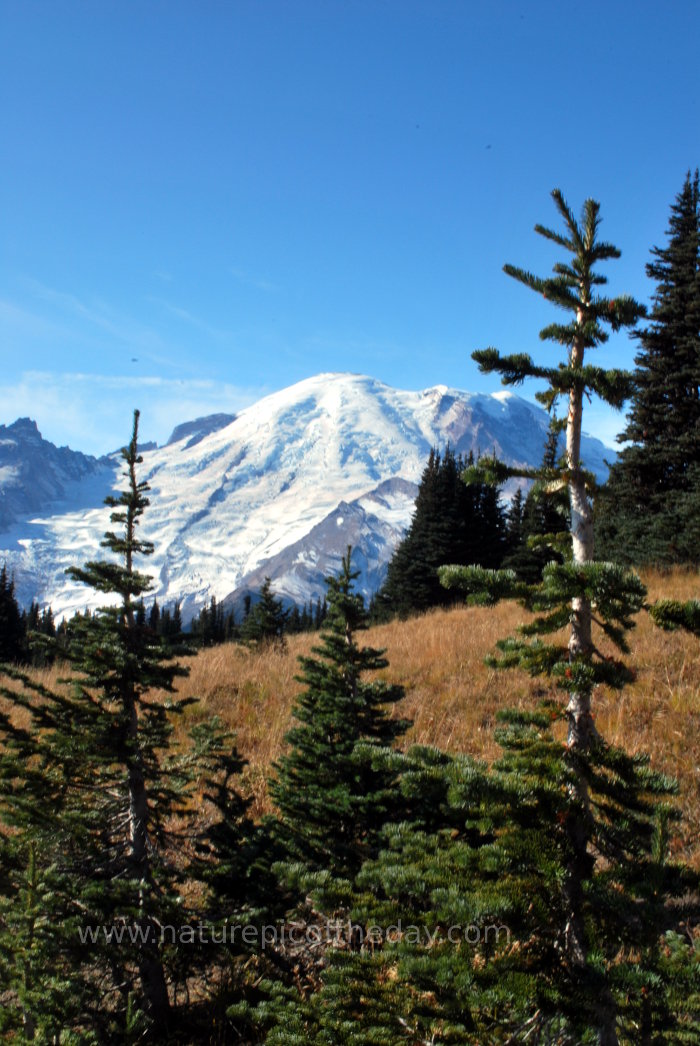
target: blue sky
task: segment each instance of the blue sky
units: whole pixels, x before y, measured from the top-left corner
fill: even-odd
[[[398,387],[417,389],[440,383],[477,391],[496,390],[499,380],[480,376],[469,354],[488,345],[554,360],[554,349],[541,348],[536,332],[553,317],[544,303],[501,272],[506,261],[546,274],[559,256],[555,247],[533,234],[534,223],[557,224],[549,192],[559,186],[576,212],[587,195],[601,200],[604,236],[622,249],[623,258],[607,265],[611,294],[627,292],[647,301],[653,289],[643,270],[653,244],[664,244],[670,206],[688,169],[699,164],[698,0],[566,3],[543,0],[228,0],[0,0],[0,190],[3,216],[0,234],[0,424],[28,413],[48,439],[94,453],[106,452],[127,440],[133,406],[142,409],[142,436],[164,441],[175,424],[206,412],[233,411],[267,393],[324,370],[365,372]],[[620,334],[599,355],[599,364],[632,365],[635,344]],[[584,426],[610,442],[623,420],[593,405]]]

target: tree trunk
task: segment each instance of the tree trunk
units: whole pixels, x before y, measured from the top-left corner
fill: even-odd
[[[570,820],[567,827],[571,850],[563,892],[567,918],[564,936],[565,952],[573,967],[583,967],[587,958],[583,913],[584,897],[584,882],[590,872],[593,860],[589,852],[591,816],[587,781],[579,772],[571,791],[579,809]],[[572,554],[573,564],[584,564],[593,560],[593,509],[586,490],[580,459],[583,394],[581,387],[572,387],[570,391],[566,435],[566,444],[571,516]],[[577,753],[585,754],[589,749],[595,733],[591,710],[591,691],[587,688],[571,692],[567,708],[568,724],[568,747],[575,761]],[[571,661],[592,653],[592,615],[590,599],[573,598],[568,648]],[[602,991],[596,1020],[598,1046],[618,1046],[615,1003],[609,991]],[[573,369],[583,366],[584,346],[578,339],[572,344],[570,362]],[[583,326],[584,310],[582,306],[577,312],[577,324]],[[588,291],[582,288],[582,303],[587,304]]]
[[[573,562],[582,564],[593,560],[593,510],[585,488],[585,481],[580,469],[580,453],[582,414],[582,389],[573,387],[570,391],[566,436],[567,464],[569,475],[569,489]],[[584,751],[588,749],[593,731],[593,725],[590,708],[590,691],[571,692],[568,708],[568,742],[570,746]],[[569,648],[570,659],[588,655],[592,649],[591,626],[591,604],[587,599],[577,598],[572,601],[572,609]],[[584,351],[581,342],[574,342],[571,353],[571,367],[582,367]],[[580,325],[583,321],[583,313],[580,309],[576,316]]]
[[[148,799],[143,762],[139,748],[137,695],[133,687],[127,683],[122,693],[122,702],[127,725],[126,762],[128,778],[130,863],[139,883],[139,917],[136,924],[140,939],[137,962],[146,1009],[158,1033],[168,1028],[170,1014],[170,1005],[166,981],[159,948],[159,928],[150,911],[149,898],[152,882],[148,832]],[[125,571],[129,577],[133,571],[133,550],[136,522],[133,498],[127,509],[125,524]],[[137,450],[138,412],[135,412],[132,455],[129,460],[130,491],[135,495],[138,485],[135,468]],[[136,627],[130,592],[125,592],[121,614],[127,634]]]
[[[139,904],[140,914],[137,923],[141,942],[138,946],[138,965],[141,984],[148,1015],[155,1023],[159,1031],[167,1028],[170,1014],[170,1004],[164,972],[159,950],[159,933],[157,924],[149,912],[148,900],[151,876],[148,833],[148,806],[144,772],[138,748],[138,715],[133,695],[127,695],[124,701],[128,717],[128,746],[127,757],[129,804],[129,826],[130,860],[135,875],[139,882]]]

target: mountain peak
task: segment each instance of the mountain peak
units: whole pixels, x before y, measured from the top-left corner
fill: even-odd
[[[150,506],[143,522],[145,535],[156,547],[144,569],[154,576],[153,594],[162,607],[180,601],[185,622],[214,596],[233,602],[268,573],[280,594],[299,605],[324,593],[324,576],[336,571],[349,543],[356,549],[361,591],[369,597],[380,582],[392,553],[410,523],[417,486],[432,447],[461,454],[493,451],[512,465],[537,466],[541,460],[549,423],[547,412],[511,393],[472,394],[440,384],[423,391],[398,390],[366,375],[343,372],[319,374],[267,396],[236,415],[212,414],[176,427],[168,444],[146,455],[141,478],[150,485]],[[120,460],[96,463],[70,451],[15,436],[0,445],[0,502],[8,504],[7,493],[21,494],[25,501],[13,501],[13,529],[0,553],[18,578],[18,599],[51,603],[56,614],[70,614],[86,605],[101,606],[101,597],[66,579],[65,568],[100,554],[98,545],[109,524],[109,509],[102,507],[104,497],[123,483]],[[607,448],[589,439],[582,446],[587,468],[604,477]],[[34,433],[35,424],[20,418],[19,428]]]
[[[20,417],[8,426],[0,426],[0,430],[4,429],[7,432],[17,436],[42,439],[41,434],[38,429],[37,422],[28,417]]]
[[[19,520],[31,516],[63,498],[70,485],[96,473],[103,467],[93,458],[65,447],[59,448],[43,438],[35,421],[23,416],[8,426],[0,425],[0,533]]]

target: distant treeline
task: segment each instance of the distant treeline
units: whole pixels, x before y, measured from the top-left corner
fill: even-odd
[[[231,641],[254,643],[269,640],[281,639],[284,635],[317,630],[321,629],[327,613],[327,602],[325,596],[300,607],[284,608],[281,600],[271,593],[271,579],[267,576],[255,602],[251,594],[245,595],[241,619],[237,621],[234,609],[228,610],[213,596],[192,621],[190,627],[192,641],[199,647],[208,647]]]
[[[165,644],[177,644],[185,638],[192,647],[203,648],[234,641],[256,644],[272,640],[282,640],[284,635],[320,630],[328,613],[326,598],[309,601],[301,607],[283,608],[283,603],[270,592],[270,579],[266,578],[256,601],[251,594],[246,595],[240,622],[232,609],[227,609],[213,596],[185,628],[183,623],[180,603],[161,607],[156,598],[148,607],[142,598],[135,606],[135,623],[137,628],[163,640]],[[4,564],[0,570],[0,661],[42,667],[52,663],[66,651],[73,635],[80,630],[81,623],[93,616],[89,608],[57,623],[51,606],[42,609],[35,600],[28,609],[21,609],[16,597],[14,581]]]

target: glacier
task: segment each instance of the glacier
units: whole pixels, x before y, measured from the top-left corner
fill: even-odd
[[[239,607],[247,593],[257,592],[266,574],[273,578],[273,590],[287,601],[299,604],[324,596],[324,576],[336,572],[348,544],[354,545],[359,588],[367,598],[380,586],[388,561],[410,522],[418,484],[431,448],[451,446],[456,453],[495,453],[512,465],[534,466],[540,463],[549,420],[545,411],[509,391],[475,394],[440,385],[421,391],[398,390],[366,375],[329,373],[317,375],[268,396],[234,416],[218,415],[178,425],[165,446],[144,450],[140,478],[148,482],[150,505],[143,518],[143,536],[154,543],[154,554],[142,568],[153,577],[152,594],[162,607],[180,601],[184,621],[190,620],[213,595],[225,605]],[[104,598],[65,576],[66,568],[101,556],[100,541],[110,519],[103,497],[122,486],[122,462],[118,453],[98,460],[42,441],[35,424],[23,418],[21,428],[0,426],[0,559],[13,574],[20,604],[51,605],[57,618],[103,604]],[[583,437],[585,466],[603,480],[615,452],[592,437]],[[41,474],[39,488],[31,476]]]

